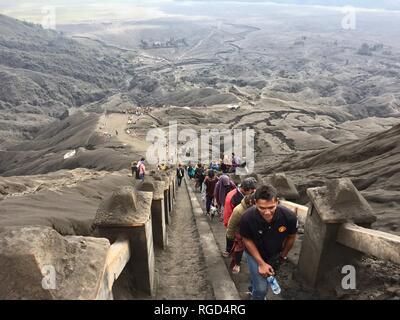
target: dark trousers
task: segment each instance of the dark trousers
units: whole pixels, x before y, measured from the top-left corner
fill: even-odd
[[[178,186],[180,187],[181,186],[182,178],[183,177],[177,177],[178,181]]]
[[[209,214],[211,206],[214,196],[206,195],[206,210],[207,214]]]
[[[204,180],[204,177],[199,179],[198,180],[200,191],[201,193],[202,191],[203,184]]]
[[[240,252],[234,252],[234,257],[235,265],[240,265],[241,263],[242,257],[243,255],[243,251],[238,251]]]
[[[232,248],[234,244],[234,240],[228,239],[226,236],[226,250],[227,252],[231,252]]]

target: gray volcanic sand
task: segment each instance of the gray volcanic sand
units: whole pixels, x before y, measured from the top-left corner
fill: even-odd
[[[113,173],[102,171],[96,171],[84,169],[58,171],[46,175],[13,177],[7,178],[0,177],[0,185],[4,199],[0,201],[0,226],[23,225],[43,225],[52,227],[63,235],[91,235],[92,229],[92,222],[101,201],[110,195],[112,191],[123,185],[133,185],[133,179],[127,170]]]
[[[157,277],[160,285],[157,291],[156,299],[214,299],[213,291],[207,279],[207,269],[205,265],[198,232],[192,211],[186,187],[183,181],[181,187],[178,188],[176,205],[171,215],[172,221],[168,228],[168,246],[165,251],[158,252],[156,264],[158,270]]]

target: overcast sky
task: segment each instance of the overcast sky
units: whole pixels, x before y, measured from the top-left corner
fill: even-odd
[[[393,9],[400,10],[400,0],[235,0],[238,2],[269,2],[290,4],[311,5],[337,6],[350,6],[370,8],[387,9]],[[205,1],[203,0],[174,0],[178,2],[189,1]],[[220,1],[227,1],[225,0],[207,0],[211,2]]]
[[[159,0],[155,1],[151,0],[72,0],[27,0],[23,1],[19,0],[0,0],[0,13],[14,17],[18,19],[30,21],[37,23],[41,22],[45,13],[48,12],[49,8],[54,8],[56,12],[57,23],[62,23],[99,20],[99,21],[118,20],[130,19],[137,20],[143,19],[158,18],[167,16],[159,7],[169,2],[173,2],[173,0]]]
[[[205,0],[111,0],[11,0],[0,0],[0,13],[5,14],[20,19],[40,23],[42,20],[48,6],[52,6],[56,9],[57,19],[57,23],[63,23],[99,20],[97,21],[120,20],[130,19],[136,20],[165,17],[173,15],[173,10],[162,10],[169,5],[179,5],[190,6],[190,2],[200,2]],[[350,5],[358,7],[400,10],[400,0],[271,0],[267,1],[261,0],[237,0],[234,2],[271,2],[287,4],[306,5],[326,5],[342,7],[346,5]],[[223,1],[225,0],[209,0],[210,2]]]

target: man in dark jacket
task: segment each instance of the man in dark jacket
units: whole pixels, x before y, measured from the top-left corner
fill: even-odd
[[[181,185],[182,180],[184,176],[184,169],[180,163],[177,169],[177,175],[178,187],[182,186]]]
[[[197,188],[198,186],[201,194],[202,191],[202,185],[204,181],[205,177],[205,171],[202,164],[200,163],[199,163],[195,171],[196,187]]]

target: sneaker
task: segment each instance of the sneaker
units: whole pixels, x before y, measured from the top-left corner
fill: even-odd
[[[253,291],[252,286],[248,286],[248,292],[247,290],[246,294],[251,297],[252,295],[252,289]]]
[[[222,256],[226,258],[229,257],[230,253],[226,251],[225,250],[222,254]]]
[[[235,274],[241,273],[240,272],[240,265],[235,265],[232,269],[232,273]]]
[[[253,287],[251,286],[250,285],[247,289],[246,293],[249,297],[250,299],[253,295]]]

